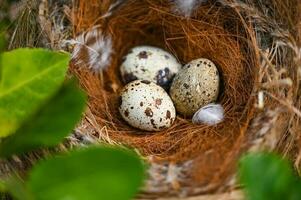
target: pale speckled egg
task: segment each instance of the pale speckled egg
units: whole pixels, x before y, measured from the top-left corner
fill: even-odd
[[[143,130],[150,131],[159,131],[163,129],[167,128],[171,126],[175,120],[176,116],[176,112],[175,108],[171,99],[165,90],[161,87],[152,82],[145,80],[137,80],[132,82],[131,82],[124,87],[121,93],[120,98],[119,112],[125,121],[132,126]]]
[[[127,55],[123,57],[123,62],[121,65],[120,70],[122,78],[125,83],[128,83],[134,80],[146,80],[151,81],[159,85],[165,89],[168,89],[175,75],[180,69],[181,65],[173,55],[162,49],[156,47],[148,46],[138,46],[130,50],[130,51]]]
[[[175,77],[171,86],[170,90],[170,94],[173,101],[178,112],[183,115],[188,117],[191,116],[201,107],[217,100],[219,92],[220,78],[219,73],[217,68],[213,62],[209,60],[204,58],[200,58],[192,61],[184,66]]]

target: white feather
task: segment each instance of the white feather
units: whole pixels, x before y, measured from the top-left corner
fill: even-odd
[[[98,28],[93,28],[92,30],[84,33],[78,36],[75,40],[71,40],[67,41],[67,43],[75,45],[72,55],[72,61],[74,61],[75,66],[81,67],[83,66],[87,66],[94,71],[97,72],[107,68],[111,62],[111,56],[113,52],[112,47],[112,38],[108,35],[105,36]]]
[[[206,0],[174,0],[175,6],[175,11],[185,16],[186,17],[190,17],[193,11],[202,3],[208,1]]]
[[[108,10],[105,14],[103,14],[101,18],[106,18],[111,16],[115,10],[116,10],[125,3],[126,3],[126,0],[119,0],[115,1],[115,2],[111,4]]]
[[[224,111],[223,107],[219,104],[209,104],[199,109],[194,115],[192,119],[192,122],[195,124],[199,124],[214,125],[219,123],[223,121],[224,117]]]

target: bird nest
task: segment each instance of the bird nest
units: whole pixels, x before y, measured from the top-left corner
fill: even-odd
[[[250,0],[240,2],[224,0],[195,3],[193,9],[188,9],[178,1],[158,0],[121,1],[103,0],[77,0],[71,9],[67,11],[72,23],[74,38],[71,42],[74,46],[70,67],[70,71],[77,76],[82,87],[89,95],[88,108],[85,117],[77,129],[77,133],[85,135],[95,140],[136,149],[150,164],[146,185],[142,193],[148,197],[179,195],[189,196],[204,193],[229,190],[234,187],[237,161],[242,154],[249,151],[268,150],[278,150],[296,160],[296,167],[299,167],[298,154],[299,146],[293,142],[297,140],[296,132],[300,126],[298,118],[300,105],[298,100],[300,71],[297,67],[301,60],[298,48],[299,37],[297,28],[298,18],[298,0],[284,3],[280,0],[272,1],[268,4]],[[178,115],[174,123],[170,128],[157,132],[145,132],[129,126],[122,118],[118,110],[120,92],[124,85],[119,70],[123,57],[132,48],[139,45],[149,45],[159,47],[172,53],[182,65],[200,57],[211,59],[218,68],[221,78],[221,89],[217,102],[223,106],[226,115],[222,123],[212,126],[201,124],[193,124],[191,120]]]
[[[280,129],[288,124],[283,124],[284,114],[279,114],[285,109],[275,105],[275,101],[270,99],[274,97],[273,92],[269,93],[271,97],[265,101],[267,105],[263,105],[264,98],[262,92],[259,93],[259,103],[257,99],[257,93],[262,87],[261,83],[267,81],[285,89],[272,89],[286,99],[287,86],[294,83],[288,78],[292,70],[293,62],[275,59],[284,58],[276,52],[264,51],[254,24],[240,11],[239,6],[226,1],[198,5],[190,13],[178,11],[174,2],[166,1],[144,0],[140,1],[127,1],[126,3],[105,1],[86,4],[84,1],[79,1],[75,22],[76,33],[82,33],[78,38],[79,42],[75,47],[71,64],[72,70],[78,77],[82,86],[87,92],[89,96],[89,122],[107,142],[125,145],[136,149],[152,163],[150,179],[146,188],[146,193],[184,191],[180,189],[186,188],[189,194],[204,191],[213,191],[228,183],[235,171],[236,163],[240,155],[247,150],[255,138],[255,131],[262,130],[264,124],[254,124],[256,117],[268,110],[268,106],[281,109],[277,113],[277,117],[271,116],[262,121],[269,123],[272,117],[275,123],[282,120],[278,125]],[[118,111],[120,91],[124,85],[121,80],[119,68],[123,57],[129,50],[138,45],[149,45],[159,47],[173,53],[181,63],[187,63],[192,60],[202,57],[210,59],[216,64],[221,75],[222,83],[221,91],[217,102],[221,104],[225,111],[225,118],[223,122],[214,126],[192,124],[191,119],[186,119],[178,116],[173,126],[159,132],[145,132],[129,126],[121,117]],[[164,173],[164,167],[168,168],[166,174],[171,166],[180,171],[173,180],[159,180],[153,173]],[[97,54],[93,54],[89,48],[93,46],[97,48]],[[265,73],[275,73],[270,80],[265,76]],[[286,69],[281,71],[282,63],[287,63]],[[292,58],[293,53],[287,50],[286,54]],[[262,26],[269,26],[263,19]],[[267,133],[271,127],[265,127]],[[278,54],[271,58],[272,53]],[[268,46],[274,44],[265,42]],[[272,86],[267,83],[267,88]],[[169,187],[163,184],[171,184]],[[271,39],[267,37],[262,39]]]

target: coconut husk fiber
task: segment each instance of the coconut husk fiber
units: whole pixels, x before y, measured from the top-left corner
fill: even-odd
[[[87,113],[73,135],[68,138],[65,149],[84,143],[95,143],[102,142],[136,149],[150,165],[146,185],[139,198],[155,198],[167,196],[178,196],[185,197],[206,194],[204,198],[221,199],[241,199],[241,192],[237,193],[236,168],[239,157],[246,152],[263,150],[276,151],[289,158],[294,162],[296,169],[300,169],[301,154],[299,137],[300,127],[300,79],[299,72],[301,57],[298,52],[300,44],[298,27],[299,19],[298,13],[300,3],[296,0],[289,1],[275,0],[254,0],[235,1],[229,0],[203,1],[195,6],[191,13],[183,13],[177,6],[178,1],[166,0],[88,0],[76,0],[69,4],[65,14],[71,25],[65,28],[74,31],[69,41],[72,45],[64,50],[74,49],[69,71],[78,77],[81,86],[87,93],[89,97]],[[208,58],[216,64],[221,75],[221,90],[217,103],[221,104],[225,110],[225,120],[216,126],[196,125],[192,124],[191,119],[186,119],[178,115],[173,127],[158,132],[145,132],[129,126],[121,117],[118,111],[119,101],[119,94],[124,85],[119,72],[122,57],[133,47],[139,45],[150,45],[162,48],[172,53],[183,64],[200,57]],[[66,34],[58,34],[55,28],[60,26],[52,26],[52,38],[66,38]],[[54,45],[56,49],[60,48],[59,44],[67,42],[55,40]],[[215,194],[234,190],[231,195]],[[89,53],[95,48],[96,58]],[[48,23],[53,21],[49,15]],[[41,27],[45,27],[41,19]],[[95,47],[95,43],[100,45]]]
[[[82,85],[89,95],[89,108],[97,123],[101,127],[105,127],[106,133],[110,139],[118,143],[138,149],[143,156],[152,156],[153,162],[162,162],[167,161],[176,163],[191,160],[196,160],[191,168],[190,177],[193,181],[187,182],[193,186],[207,185],[212,182],[219,182],[227,176],[233,169],[233,165],[239,154],[243,140],[246,136],[246,130],[254,113],[254,97],[252,91],[257,81],[258,72],[256,52],[252,39],[254,32],[250,31],[250,27],[241,20],[239,14],[232,9],[212,4],[207,4],[198,8],[190,19],[173,13],[173,6],[167,1],[129,1],[116,10],[110,17],[103,19],[101,13],[95,10],[105,10],[106,2],[100,3],[95,0],[95,4],[80,2],[78,22],[75,23],[77,34],[88,30],[97,26],[99,33],[111,35],[114,52],[110,65],[99,74],[85,70],[84,64],[89,62],[89,57],[84,49],[73,58],[72,66]],[[124,85],[121,81],[119,69],[123,56],[133,47],[139,45],[150,45],[160,47],[174,54],[182,64],[197,58],[204,57],[213,61],[219,69],[222,79],[222,90],[219,97],[218,102],[222,104],[225,110],[225,118],[223,122],[215,126],[199,125],[192,124],[191,120],[178,116],[173,126],[159,132],[146,132],[131,127],[122,119],[118,111],[118,106],[119,93]],[[79,65],[78,59],[84,60]]]
[[[292,92],[286,85],[276,82],[285,77],[287,82],[297,79],[294,76],[293,61],[287,58],[293,58],[293,52],[284,48],[282,54],[272,48],[275,37],[268,31],[287,30],[292,30],[296,19],[296,14],[290,14],[290,22],[281,27],[275,22],[268,21],[258,8],[263,8],[263,4],[258,3],[249,4],[230,1],[210,1],[197,7],[190,17],[184,16],[176,10],[172,1],[160,1],[150,0],[118,2],[106,1],[92,1],[88,2],[79,0],[75,12],[74,25],[75,35],[87,36],[90,30],[96,31],[105,38],[109,35],[112,41],[113,53],[109,64],[100,69],[89,70],[91,62],[87,51],[83,48],[76,52],[71,63],[71,69],[78,77],[82,86],[87,92],[89,96],[89,116],[93,118],[98,130],[105,140],[115,144],[125,145],[136,149],[144,156],[149,158],[151,165],[160,165],[160,163],[169,163],[167,167],[176,166],[180,163],[186,163],[185,177],[170,183],[172,189],[180,191],[184,188],[195,188],[186,190],[188,196],[194,193],[211,192],[215,191],[231,182],[239,156],[250,149],[263,149],[260,144],[264,140],[256,133],[271,132],[277,132],[276,136],[269,139],[267,146],[274,146],[286,131],[287,121],[292,115],[290,105],[279,105],[278,97],[287,98],[294,98],[294,94],[286,95],[286,91]],[[178,115],[174,125],[168,129],[152,133],[146,132],[130,127],[121,117],[118,111],[118,103],[119,93],[124,85],[121,80],[119,69],[123,56],[133,47],[139,45],[150,45],[160,47],[174,54],[182,64],[197,58],[204,57],[213,61],[218,67],[222,80],[222,88],[217,102],[225,108],[225,118],[223,122],[215,126],[199,125],[192,124],[190,119],[185,119]],[[271,13],[271,18],[283,21],[288,19],[284,11],[278,12],[278,9],[291,8],[293,3],[272,3],[276,11]],[[257,92],[265,86],[271,98],[266,98],[264,109],[257,99]],[[152,196],[157,192],[162,195],[163,190],[146,188],[146,193]],[[93,44],[93,39],[87,37],[85,45]],[[286,37],[280,32],[277,37],[284,39]],[[286,70],[279,70],[286,64]],[[273,49],[275,55],[271,58]],[[172,193],[167,188],[165,192]],[[267,77],[265,73],[272,74]],[[292,74],[292,79],[288,78]]]

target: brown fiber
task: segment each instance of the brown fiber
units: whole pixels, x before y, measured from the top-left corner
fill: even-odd
[[[95,0],[88,1],[80,0],[74,18],[75,36],[98,25],[100,32],[112,35],[114,52],[110,66],[100,74],[90,72],[84,68],[79,69],[73,66],[72,71],[79,77],[81,85],[87,92],[89,96],[89,107],[99,126],[104,127],[107,134],[112,141],[138,149],[145,156],[154,156],[156,162],[167,161],[178,162],[195,159],[194,166],[191,170],[191,177],[195,180],[187,184],[199,185],[217,184],[224,180],[235,167],[235,162],[241,153],[243,141],[246,140],[246,130],[254,114],[254,97],[251,93],[257,82],[258,62],[258,54],[254,46],[254,35],[252,26],[246,23],[235,9],[222,7],[218,4],[208,4],[200,6],[194,13],[191,18],[186,18],[178,14],[174,14],[174,9],[168,1],[148,0],[130,1],[114,10],[113,15],[107,18],[102,17],[110,2],[105,0],[101,1]],[[215,126],[193,125],[190,119],[183,119],[180,115],[172,127],[160,132],[150,133],[135,129],[125,123],[118,112],[118,96],[123,84],[120,80],[119,68],[122,58],[135,45],[151,45],[161,47],[172,53],[184,64],[196,58],[204,57],[212,60],[217,65],[223,80],[221,93],[218,102],[222,104],[226,113],[224,122]]]

